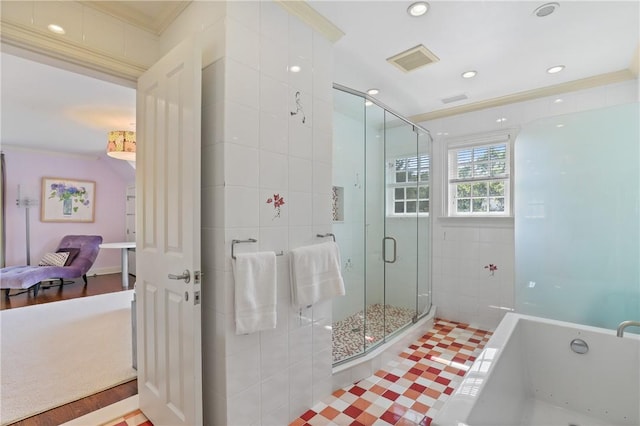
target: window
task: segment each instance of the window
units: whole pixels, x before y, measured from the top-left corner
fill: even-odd
[[[403,215],[428,214],[429,210],[429,190],[430,168],[428,155],[415,156],[398,158],[388,163],[388,173],[387,186],[390,193],[389,199],[390,203],[388,210],[390,215],[398,216]]]
[[[510,181],[511,169],[509,136],[495,137],[489,144],[485,141],[477,144],[450,146],[448,152],[449,176],[449,216],[510,216]]]

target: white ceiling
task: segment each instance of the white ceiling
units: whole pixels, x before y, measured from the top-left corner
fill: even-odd
[[[110,130],[135,130],[135,101],[136,93],[134,89],[118,85],[5,53],[0,54],[1,74],[1,119],[0,124],[2,145],[14,146],[38,150],[62,152],[93,156],[98,156],[105,152],[107,144],[107,135]]]
[[[470,104],[626,69],[636,60],[640,36],[640,1],[561,1],[558,9],[550,16],[539,18],[533,14],[534,9],[546,2],[514,1],[430,1],[430,10],[424,17],[412,18],[405,12],[411,1],[338,1],[312,0],[308,3],[346,33],[335,45],[334,81],[360,91],[375,87],[382,91],[375,97],[404,116],[412,116],[465,104]],[[135,118],[135,90],[2,53],[1,58],[2,144],[95,155],[105,151],[107,131],[115,129],[133,129]],[[386,62],[386,58],[422,43],[439,57],[440,61],[406,74]],[[149,2],[149,7],[137,7],[138,17],[159,28],[164,25],[159,17],[170,13],[162,8],[162,2]],[[445,105],[440,100],[465,93],[468,99]],[[566,70],[552,76],[545,69],[557,64],[565,64]],[[461,78],[460,73],[472,69],[478,71],[477,77],[467,80]],[[137,2],[122,2],[125,7],[136,9]],[[166,2],[168,8],[175,12],[177,2]],[[118,2],[100,2],[107,8]],[[127,21],[133,22],[131,10]]]
[[[477,102],[629,68],[640,42],[639,1],[563,1],[553,14],[540,19],[532,12],[546,1],[430,1],[430,9],[423,17],[410,17],[405,11],[412,1],[312,1],[312,6],[347,34],[335,44],[335,82],[362,91],[374,87],[380,89],[378,99],[406,117],[468,103]],[[441,60],[407,74],[386,62],[387,58],[413,47],[421,43]],[[440,100],[465,93],[468,100],[444,105]],[[566,65],[565,70],[557,74],[547,74],[546,69],[557,64]],[[468,70],[479,72],[474,79],[461,79],[461,74]]]

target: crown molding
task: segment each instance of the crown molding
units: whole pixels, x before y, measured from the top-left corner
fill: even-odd
[[[80,0],[78,3],[111,16],[147,31],[157,36],[161,35],[174,20],[191,4],[192,0],[170,1],[157,2],[163,6],[158,9],[156,16],[151,16],[127,4],[129,2],[110,1]]]
[[[100,159],[100,155],[96,154],[88,153],[82,153],[64,152],[45,149],[39,148],[35,148],[23,147],[18,145],[8,144],[3,144],[2,152],[20,152],[33,154],[37,154],[49,156],[65,157],[72,158],[95,161]]]
[[[326,37],[330,42],[335,43],[346,34],[342,30],[314,9],[304,0],[273,0],[290,13],[301,20]]]
[[[91,70],[108,74],[114,77],[135,83],[140,75],[146,71],[147,67],[125,58],[100,51],[67,39],[53,37],[47,32],[31,27],[2,20],[1,22],[0,41],[5,44],[59,60],[83,67]]]
[[[417,123],[475,111],[530,100],[580,90],[636,79],[637,75],[630,69],[626,69],[598,75],[555,85],[511,94],[482,101],[410,116],[409,120]]]

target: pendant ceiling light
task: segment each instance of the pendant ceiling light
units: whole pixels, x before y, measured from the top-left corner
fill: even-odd
[[[132,161],[136,161],[136,136],[135,132],[131,131],[118,130],[109,132],[108,138],[107,155],[117,159]]]

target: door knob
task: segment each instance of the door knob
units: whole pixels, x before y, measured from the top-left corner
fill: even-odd
[[[177,280],[184,280],[185,283],[189,283],[191,278],[189,270],[187,269],[186,271],[185,269],[181,275],[168,274],[168,278],[170,279]]]

